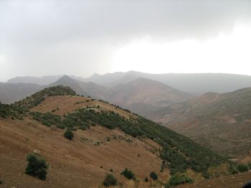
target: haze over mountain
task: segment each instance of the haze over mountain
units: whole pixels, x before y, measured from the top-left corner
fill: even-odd
[[[193,139],[196,142],[208,147],[217,152],[227,154],[235,157],[240,156],[249,156],[251,151],[251,125],[250,127],[251,117],[250,111],[251,103],[251,88],[247,88],[224,94],[208,93],[202,96],[186,101],[186,102],[170,106],[162,109],[156,112],[152,119],[161,122],[170,128]]]
[[[42,88],[40,85],[28,83],[0,83],[0,102],[3,103],[12,103],[16,101],[24,98],[36,92]]]
[[[129,72],[120,72],[101,75],[95,75],[85,80],[87,81],[91,81],[101,85],[107,86],[111,87],[112,86],[121,84],[129,82],[138,78],[146,78],[158,81],[176,89],[192,94],[199,95],[209,92],[217,92],[221,93],[228,92],[247,87],[251,87],[251,76],[246,75],[228,74],[218,73],[220,74],[212,73],[182,74],[177,74],[173,73],[169,74],[151,74],[139,72],[131,71]]]
[[[168,106],[171,104],[182,102],[192,97],[188,94],[173,88],[159,82],[144,78],[136,78],[135,80],[122,84],[111,87],[109,93],[108,97],[105,98],[110,102],[131,110],[139,114],[146,116],[157,109]]]
[[[61,76],[61,75],[59,76],[45,76],[41,77],[29,76],[23,76],[12,78],[7,81],[9,83],[31,83],[41,85],[48,85],[56,81],[63,76]]]

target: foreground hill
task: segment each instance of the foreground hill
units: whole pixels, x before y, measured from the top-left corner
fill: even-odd
[[[0,186],[7,187],[97,187],[101,186],[106,174],[110,173],[117,178],[119,183],[126,187],[148,187],[152,186],[159,187],[168,182],[169,178],[174,176],[178,173],[182,173],[192,179],[196,182],[202,180],[203,176],[208,178],[214,176],[218,169],[223,173],[228,173],[227,166],[230,165],[225,159],[207,149],[196,144],[191,140],[157,124],[131,113],[116,106],[90,98],[76,96],[75,92],[69,88],[60,86],[45,89],[23,100],[11,105],[0,105],[0,140],[1,146],[0,165],[0,180],[4,183]],[[26,163],[25,158],[29,152],[38,153],[44,157],[49,164],[48,176],[46,181],[41,181],[24,174]],[[135,176],[135,180],[128,180],[120,174],[125,168],[131,169]],[[73,130],[74,136],[72,141],[65,139],[63,135],[65,128]],[[159,177],[157,181],[151,180],[149,176],[150,172],[155,172]]]
[[[170,87],[166,85],[159,82],[143,78],[139,78],[125,84],[118,85],[112,88],[111,88],[109,96],[105,99],[113,103],[131,110],[137,113],[146,117],[154,111],[163,107],[169,106],[171,104],[182,102],[187,100],[192,97],[190,95]]]
[[[190,137],[197,142],[214,150],[220,153],[229,154],[233,156],[244,155],[248,155],[251,147],[251,128],[250,124],[251,120],[251,88],[247,88],[224,94],[209,93],[181,104],[171,106],[162,110],[161,112],[157,112],[155,119],[165,124],[170,128],[183,134]]]

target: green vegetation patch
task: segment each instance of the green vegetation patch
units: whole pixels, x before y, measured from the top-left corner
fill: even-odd
[[[44,159],[39,154],[33,153],[31,153],[27,155],[27,158],[28,164],[26,168],[25,173],[29,175],[37,178],[43,180],[47,179],[46,178],[47,173],[48,165]]]
[[[97,112],[91,109],[87,109],[83,108],[76,111],[70,114],[66,115],[62,118],[56,115],[42,114],[37,112],[33,113],[33,118],[39,121],[48,126],[54,124],[58,127],[74,129],[77,128],[81,128],[86,129],[95,124],[103,126],[109,129],[119,128],[125,133],[134,137],[143,137],[151,139],[161,145],[163,149],[162,149],[160,153],[160,157],[164,160],[166,165],[170,168],[172,174],[179,172],[184,172],[188,169],[192,169],[197,172],[207,173],[207,169],[211,166],[216,166],[220,164],[226,160],[219,156],[210,150],[200,146],[188,138],[178,134],[171,130],[158,124],[140,117],[136,119],[126,119],[117,114],[113,112]]]
[[[107,174],[107,175],[104,180],[103,183],[104,186],[106,187],[113,186],[117,185],[117,179],[111,174]]]
[[[135,180],[136,179],[134,173],[130,170],[126,168],[121,172],[121,176],[122,175],[128,179],[131,180]]]
[[[166,187],[170,187],[175,186],[182,184],[193,183],[193,180],[185,174],[182,174],[178,173],[172,176],[171,177],[169,180],[168,185],[167,183]]]

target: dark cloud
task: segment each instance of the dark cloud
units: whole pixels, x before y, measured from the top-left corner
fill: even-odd
[[[31,0],[2,0],[0,3],[0,55],[1,75],[0,80],[14,75],[27,74],[52,74],[56,71],[63,73],[80,74],[85,75],[88,73],[109,71],[109,62],[106,61],[114,46],[136,37],[140,37],[145,35],[149,35],[157,40],[178,40],[184,38],[196,38],[203,39],[213,37],[223,32],[230,32],[236,23],[250,23],[251,13],[251,3],[247,0],[133,0],[39,0],[35,1]],[[6,62],[1,64],[2,61]]]

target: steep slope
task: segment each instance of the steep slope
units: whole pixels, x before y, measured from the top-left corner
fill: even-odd
[[[170,128],[190,137],[197,142],[211,148],[215,151],[226,154],[230,154],[233,156],[246,155],[250,152],[251,144],[251,128],[250,124],[251,120],[251,116],[250,112],[251,108],[251,88],[247,88],[224,94],[210,93],[189,101],[163,109],[161,113],[156,113],[155,121],[160,121],[165,124]]]
[[[51,86],[61,85],[71,87],[76,93],[80,95],[89,96],[100,99],[104,99],[105,96],[107,92],[107,89],[92,82],[83,82],[72,78],[68,76],[63,76],[58,80],[50,85]]]
[[[0,147],[1,151],[0,160],[0,178],[4,182],[3,187],[9,187],[13,186],[20,187],[97,187],[101,185],[104,178],[107,173],[111,173],[117,178],[120,183],[126,187],[151,187],[149,186],[161,187],[168,179],[172,175],[178,172],[192,171],[195,177],[201,177],[201,172],[204,176],[213,175],[207,170],[210,168],[216,168],[223,163],[228,164],[226,160],[207,149],[196,144],[189,139],[155,123],[110,104],[97,100],[89,98],[77,96],[75,92],[67,87],[59,86],[45,89],[31,96],[8,107],[11,110],[5,111],[6,107],[0,104]],[[33,151],[40,153],[48,161],[49,165],[48,179],[42,182],[24,174],[26,154]],[[136,180],[129,181],[119,174],[125,168],[131,169],[135,174]],[[66,140],[63,136],[64,128],[72,129],[74,132],[74,137],[73,141]],[[159,177],[159,181],[144,181],[145,177],[148,177],[151,171],[156,172]],[[20,116],[14,116],[15,112],[20,113]]]
[[[171,104],[175,103],[182,102],[192,97],[185,93],[170,87],[159,82],[143,78],[139,78],[133,81],[123,84],[111,88],[110,95],[106,99],[111,102],[118,105],[131,110],[139,114],[146,116],[151,115],[152,112],[163,107],[169,106]]]
[[[229,92],[251,86],[251,77],[246,75],[228,74],[209,74],[205,73],[191,74],[177,74],[173,73],[167,74],[151,74],[139,72],[132,71],[128,72],[123,72],[113,73],[102,75],[95,75],[85,80],[94,82],[101,85],[108,86],[113,86],[121,84],[124,84],[141,77],[153,80],[158,81],[169,86],[188,93],[199,95],[209,92],[216,92],[220,93]]]
[[[35,84],[29,84],[21,83],[17,84],[13,83],[0,83],[0,102],[5,103],[12,103],[16,101],[20,100],[38,91],[43,88],[39,85]]]

